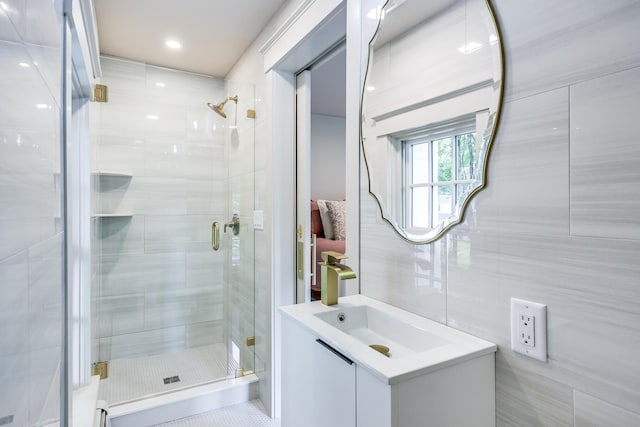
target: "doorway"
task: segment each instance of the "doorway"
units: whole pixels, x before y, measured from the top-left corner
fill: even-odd
[[[346,252],[345,204],[346,198],[346,118],[346,47],[344,41],[316,60],[297,76],[297,109],[296,114],[297,140],[296,144],[297,158],[297,228],[308,232],[298,233],[297,282],[297,303],[319,300],[321,296],[322,269],[320,265],[322,251]],[[344,295],[344,288],[339,294]]]

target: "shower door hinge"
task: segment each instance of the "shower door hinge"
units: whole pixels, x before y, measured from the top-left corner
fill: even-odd
[[[99,375],[101,380],[108,378],[108,362],[98,362],[93,364],[92,365],[92,375]]]
[[[96,84],[94,88],[94,98],[96,102],[108,102],[108,87],[105,85],[100,84]]]
[[[248,347],[256,345],[255,344],[255,337],[248,337],[246,340],[246,344]]]
[[[256,114],[255,110],[251,109],[247,109],[247,118],[251,118],[255,119],[256,118]]]

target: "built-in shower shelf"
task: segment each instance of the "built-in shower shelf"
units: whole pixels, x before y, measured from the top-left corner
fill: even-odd
[[[112,214],[96,214],[92,215],[92,217],[97,218],[129,218],[133,216],[133,214],[131,213],[114,213]]]
[[[130,178],[133,176],[131,173],[119,171],[94,171],[96,172],[92,172],[92,174],[100,177],[109,177],[126,178]]]

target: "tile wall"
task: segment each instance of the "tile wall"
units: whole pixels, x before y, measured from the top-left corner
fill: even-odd
[[[238,290],[253,289],[253,230],[248,228],[250,214],[253,208],[253,131],[239,118],[237,129],[232,129],[235,105],[230,101],[225,108],[229,118],[224,120],[206,106],[206,102],[219,103],[229,95],[225,80],[155,67],[139,63],[102,57],[103,83],[109,87],[109,103],[97,105],[95,112],[95,152],[94,167],[95,171],[124,173],[128,176],[96,175],[94,209],[97,214],[122,214],[126,216],[94,219],[98,270],[94,282],[94,361],[146,355],[226,341],[230,331],[224,328],[225,319],[253,312],[253,297],[234,294]],[[240,238],[222,234],[221,250],[215,253],[211,248],[211,222],[218,221],[221,225],[231,219],[231,211],[240,213],[242,224]],[[246,286],[224,287],[225,280],[244,280],[246,275],[252,276]],[[238,93],[242,102],[253,99],[253,93]],[[230,262],[234,267],[231,277],[223,273]],[[226,300],[240,301],[233,307],[224,305]]]
[[[464,222],[435,244],[418,246],[403,242],[380,218],[376,205],[365,189],[367,176],[363,176],[361,196],[361,291],[365,294],[498,343],[496,389],[498,426],[631,426],[640,425],[640,372],[637,355],[640,350],[640,214],[640,176],[637,172],[640,159],[640,123],[636,117],[640,100],[640,45],[635,40],[640,19],[640,2],[620,0],[604,3],[597,0],[557,2],[516,2],[496,0],[494,4],[501,24],[506,58],[506,91],[502,120],[490,159],[488,186],[470,205]],[[509,300],[512,296],[548,304],[548,363],[541,363],[509,351]]]
[[[59,374],[60,364],[62,320],[61,291],[62,233],[60,217],[60,91],[62,55],[61,48],[61,11],[59,2],[43,1],[26,2],[5,0],[0,11],[0,96],[0,265],[0,394],[0,419],[2,424],[21,425],[40,425],[59,418],[60,388]]]

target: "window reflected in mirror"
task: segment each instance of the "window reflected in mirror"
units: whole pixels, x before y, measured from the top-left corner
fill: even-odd
[[[402,141],[405,161],[404,175],[406,180],[407,191],[403,192],[405,212],[404,227],[416,233],[425,232],[436,227],[438,223],[445,221],[455,213],[455,205],[468,195],[474,183],[473,173],[476,153],[476,132],[461,129],[449,135],[426,135]]]
[[[383,218],[401,237],[414,243],[428,243],[439,239],[448,229],[462,221],[465,208],[472,196],[484,187],[488,157],[499,119],[503,88],[503,54],[498,29],[490,3],[485,0],[407,0],[403,2],[387,2],[371,19],[379,19],[378,29],[369,45],[369,59],[362,93],[361,116],[361,136],[365,163],[369,181],[369,191],[378,203]]]

